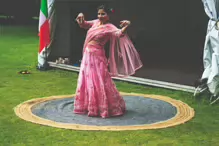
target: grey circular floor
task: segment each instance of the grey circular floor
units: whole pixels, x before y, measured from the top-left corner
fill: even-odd
[[[32,113],[42,118],[51,120],[56,122],[76,124],[86,125],[107,126],[125,126],[134,125],[151,124],[163,121],[165,121],[175,116],[177,112],[176,108],[167,102],[160,100],[155,99],[148,97],[148,98],[137,96],[123,96],[126,103],[127,108],[127,112],[122,116],[108,118],[104,119],[99,117],[89,117],[86,115],[82,115],[74,114],[73,111],[73,106],[74,98],[66,98],[53,100],[41,103],[36,105],[32,107]]]

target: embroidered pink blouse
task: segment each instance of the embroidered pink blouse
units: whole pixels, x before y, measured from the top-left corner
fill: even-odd
[[[93,37],[91,41],[94,41],[99,43],[99,45],[103,46],[109,41],[110,37],[110,35],[114,35],[120,37],[124,36],[123,35],[122,31],[121,30],[120,28],[118,31],[117,31],[113,33],[110,32],[106,30],[107,28],[107,26],[98,26],[98,25],[97,21],[99,20],[94,20],[90,21],[86,21],[83,23],[85,24],[79,25],[80,27],[85,29],[94,28],[105,27],[105,30],[101,31],[103,32],[100,32]]]
[[[122,33],[122,30],[117,28],[117,27],[110,23],[99,26],[99,20],[97,19],[98,20],[86,21],[79,26],[82,28],[89,29],[87,33],[86,39],[84,44],[83,51],[84,52],[87,45],[92,41],[98,42],[100,46],[104,46],[108,41],[110,41],[109,52],[109,71],[111,75],[111,76],[115,76],[124,77],[134,74],[137,69],[141,68],[143,64],[142,63],[139,55],[133,44],[127,34]]]

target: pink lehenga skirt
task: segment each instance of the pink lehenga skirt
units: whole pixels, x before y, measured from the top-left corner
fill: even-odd
[[[85,50],[81,64],[80,70],[74,103],[74,113],[79,114],[88,114],[88,116],[100,116],[103,118],[107,118],[107,117],[123,115],[126,109],[124,100],[117,90],[115,85],[108,71],[107,61],[103,47],[95,45],[89,45]]]

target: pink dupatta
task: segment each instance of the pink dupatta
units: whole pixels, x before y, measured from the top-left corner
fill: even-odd
[[[141,68],[143,65],[141,61],[140,57],[136,49],[127,34],[122,34],[121,29],[119,29],[115,26],[114,25],[109,23],[99,27],[97,27],[99,20],[95,20],[91,21],[87,21],[85,26],[89,26],[92,27],[88,30],[83,49],[83,54],[88,43],[98,34],[99,35],[102,33],[107,33],[107,36],[108,34],[110,38],[109,59],[109,71],[111,75],[111,76],[118,77],[125,77],[131,75],[133,75],[137,69]]]

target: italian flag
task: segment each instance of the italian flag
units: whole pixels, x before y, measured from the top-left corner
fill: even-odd
[[[45,58],[47,57],[47,53],[46,55],[45,53],[47,47],[50,43],[50,30],[49,26],[48,11],[48,4],[47,0],[41,0],[40,16],[39,19],[39,29],[40,45],[38,55],[38,65],[39,67],[44,65],[45,61]]]

